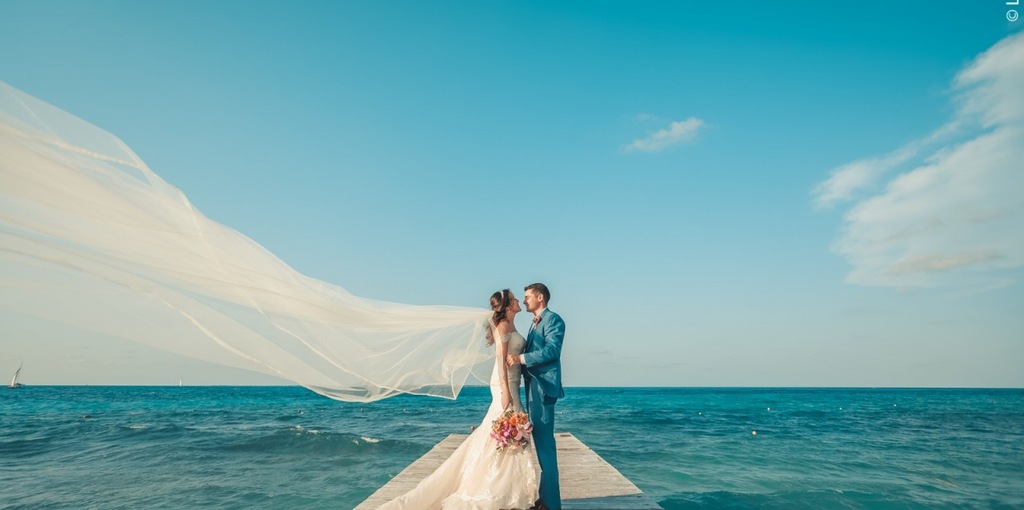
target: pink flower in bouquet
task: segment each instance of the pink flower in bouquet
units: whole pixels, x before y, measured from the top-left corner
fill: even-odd
[[[529,444],[528,440],[532,427],[526,414],[521,412],[519,413],[509,410],[497,419],[493,421],[492,426],[491,436],[496,442],[496,449],[501,450],[512,448],[512,449],[525,446]]]

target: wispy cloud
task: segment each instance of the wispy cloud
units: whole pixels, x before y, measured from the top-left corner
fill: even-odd
[[[954,135],[962,124],[958,121],[953,121],[941,127],[923,139],[916,140],[884,156],[867,158],[845,164],[833,170],[829,178],[814,188],[815,204],[820,208],[827,208],[854,198],[856,194],[873,185],[883,176],[918,155],[921,151]]]
[[[659,152],[679,144],[691,141],[695,138],[701,129],[705,125],[704,121],[695,117],[691,117],[683,121],[676,121],[671,123],[668,128],[660,130],[645,138],[635,140],[625,148],[625,152]]]
[[[991,285],[995,282],[1007,283],[1002,270],[1024,266],[1024,173],[1024,93],[1024,33],[1006,38],[982,54],[956,76],[953,85],[959,103],[955,118],[923,139],[912,142],[884,156],[859,160],[839,167],[814,190],[814,201],[820,208],[851,201],[840,238],[832,248],[854,267],[846,280],[854,284],[903,287],[928,286],[969,283]]]

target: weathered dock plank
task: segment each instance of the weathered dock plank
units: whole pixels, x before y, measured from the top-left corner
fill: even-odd
[[[560,433],[555,435],[558,451],[560,482],[564,510],[661,510],[660,506],[646,495],[608,463],[570,433]],[[374,510],[384,503],[403,494],[417,485],[420,481],[439,467],[466,438],[466,435],[455,434],[447,437],[428,452],[410,465],[358,506],[354,510]]]

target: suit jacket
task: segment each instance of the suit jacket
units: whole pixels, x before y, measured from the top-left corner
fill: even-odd
[[[547,397],[560,398],[565,397],[561,379],[561,370],[560,355],[565,332],[565,324],[559,315],[546,308],[542,313],[540,321],[533,326],[528,334],[526,347],[524,353],[525,366],[524,377],[527,383],[532,379],[536,379]]]

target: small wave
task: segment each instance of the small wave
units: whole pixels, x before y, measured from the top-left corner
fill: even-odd
[[[49,453],[56,447],[55,437],[40,437],[25,439],[18,439],[6,441],[0,440],[0,451],[4,452],[4,458],[28,458]]]
[[[924,501],[916,501],[904,495],[853,491],[845,491],[841,489],[818,490],[769,492],[765,493],[714,491],[708,492],[676,493],[660,499],[659,504],[666,510],[679,510],[699,508],[738,509],[758,508],[767,509],[815,508],[874,508],[896,506],[903,508],[928,508]]]
[[[300,454],[308,453],[346,455],[376,452],[405,451],[411,448],[418,449],[414,444],[406,441],[376,438],[357,434],[316,430],[296,425],[267,434],[247,437],[241,442],[222,446],[226,450],[236,452]]]
[[[127,432],[133,437],[156,437],[177,436],[189,432],[192,428],[173,423],[153,423],[149,424],[124,424],[118,425],[113,429],[123,433]]]

